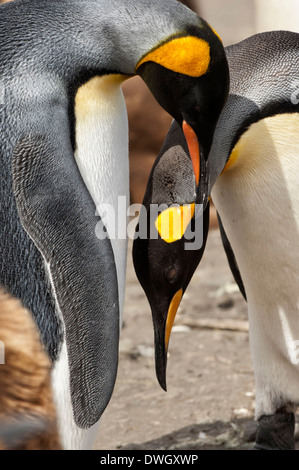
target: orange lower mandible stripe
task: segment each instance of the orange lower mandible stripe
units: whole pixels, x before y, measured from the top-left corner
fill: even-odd
[[[183,291],[181,288],[180,290],[176,292],[171,301],[168,312],[165,331],[165,349],[167,353],[168,348],[170,335],[174,321],[177,311],[183,295]]]
[[[194,131],[190,125],[184,120],[182,126],[183,131],[186,139],[190,155],[193,167],[196,182],[197,186],[199,182],[200,170],[200,154],[199,143],[196,135]]]

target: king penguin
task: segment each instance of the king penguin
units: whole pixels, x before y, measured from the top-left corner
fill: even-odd
[[[299,194],[298,183],[299,161],[299,34],[285,31],[275,31],[255,35],[235,45],[225,48],[230,70],[230,93],[217,125],[207,161],[208,173],[208,193],[206,199],[202,199],[199,180],[205,175],[201,175],[197,182],[192,167],[192,153],[195,148],[189,145],[182,128],[174,121],[150,175],[133,247],[133,258],[137,276],[148,298],[152,311],[155,336],[156,364],[157,379],[166,391],[166,365],[170,334],[176,312],[190,280],[203,255],[208,234],[209,216],[209,201],[211,196],[218,212],[223,243],[234,278],[248,304],[250,347],[255,379],[256,392],[255,415],[258,422],[255,449],[294,449],[294,413],[299,402],[299,300],[298,291],[299,249]],[[154,204],[161,208],[155,216],[149,215]],[[138,236],[143,226],[147,227],[147,236]]]
[[[128,127],[126,109],[121,87],[122,81],[138,73],[142,77],[161,106],[196,135],[199,122],[205,123],[202,146],[209,142],[228,94],[229,78],[227,62],[223,46],[217,35],[207,23],[177,1],[141,0],[16,0],[0,7],[0,84],[1,88],[0,121],[1,195],[0,248],[1,252],[0,283],[31,311],[38,327],[44,346],[52,361],[52,380],[62,442],[65,449],[82,449],[91,447],[102,414],[110,399],[116,378],[118,358],[118,344],[125,287],[126,235],[116,238],[113,233],[111,220],[118,219],[118,197],[122,195],[128,205]],[[122,218],[121,233],[126,229],[126,219]]]

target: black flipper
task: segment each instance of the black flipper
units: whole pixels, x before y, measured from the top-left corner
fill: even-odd
[[[217,211],[217,215],[222,242],[223,244],[228,261],[231,270],[235,280],[245,300],[247,301],[246,293],[236,259],[230,243],[228,239],[218,212]]]
[[[64,323],[70,374],[70,387],[75,421],[79,427],[88,428],[97,422],[108,403],[112,393],[115,381],[118,361],[119,319],[118,293],[116,267],[111,242],[107,237],[100,241],[96,236],[95,228],[99,229],[99,217],[95,216],[96,209],[78,170],[68,138],[63,141],[56,136],[52,140],[50,135],[27,135],[17,145],[14,152],[12,167],[14,193],[21,222],[43,256],[53,289]]]

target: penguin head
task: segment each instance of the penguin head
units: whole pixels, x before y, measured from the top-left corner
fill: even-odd
[[[203,204],[199,204],[199,195],[195,175],[186,140],[179,125],[174,121],[151,172],[140,214],[133,245],[133,259],[136,275],[148,299],[152,313],[155,341],[156,374],[161,387],[166,391],[166,376],[167,354],[171,329],[179,304],[196,268],[200,261],[204,252],[208,232],[209,220],[209,202],[203,211]]]
[[[229,85],[229,71],[224,49],[220,39],[205,21],[199,19],[198,24],[189,27],[179,35],[169,38],[141,58],[135,70],[144,80],[159,103],[174,119],[173,123],[151,172],[137,226],[133,248],[133,260],[136,274],[147,296],[152,312],[155,340],[156,372],[159,383],[166,391],[166,376],[167,354],[171,329],[177,309],[195,270],[203,255],[208,234],[209,220],[209,163],[208,158],[216,125],[228,95]]]
[[[208,201],[208,166],[207,161],[213,138],[214,131],[219,117],[227,98],[229,89],[229,73],[227,60],[223,46],[219,37],[204,20],[198,18],[198,24],[189,25],[183,32],[167,39],[142,57],[137,64],[136,71],[146,83],[160,105],[173,117],[183,130],[191,158],[193,170],[197,187],[199,202],[206,206]]]

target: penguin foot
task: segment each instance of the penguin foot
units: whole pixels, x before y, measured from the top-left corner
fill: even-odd
[[[295,444],[294,432],[295,428],[295,418],[294,413],[285,412],[282,408],[272,415],[263,415],[258,421],[258,427],[256,437],[256,441],[254,445],[254,450],[295,450]]]

